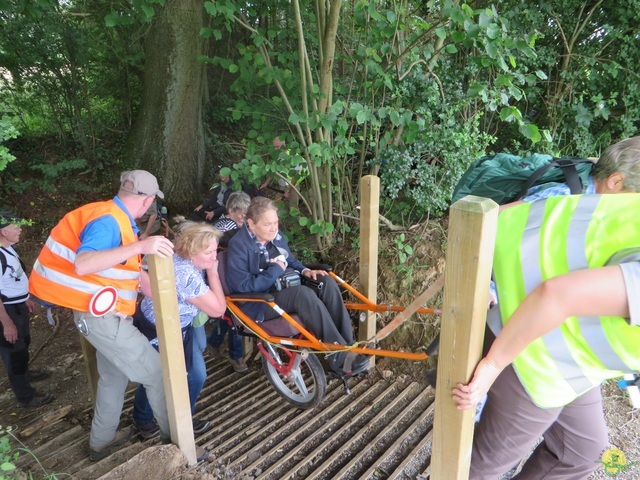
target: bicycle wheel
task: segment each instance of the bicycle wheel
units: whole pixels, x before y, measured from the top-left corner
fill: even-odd
[[[273,362],[263,354],[262,361],[266,376],[275,389],[286,401],[299,408],[312,408],[320,404],[324,397],[326,389],[326,377],[322,366],[317,356],[306,353],[294,353],[277,348],[263,341],[263,346]],[[289,362],[294,354],[298,357],[292,369],[287,373],[278,370],[276,366],[284,368]]]

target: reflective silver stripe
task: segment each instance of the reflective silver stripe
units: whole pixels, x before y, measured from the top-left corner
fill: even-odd
[[[544,216],[546,201],[539,201],[532,204],[530,208],[522,240],[520,251],[521,258],[520,261],[522,266],[529,265],[534,265],[538,268],[523,268],[523,277],[525,289],[527,295],[542,282],[542,278],[540,268],[540,229]]]
[[[590,195],[582,195],[571,217],[567,234],[566,255],[569,272],[588,268],[588,263],[585,246],[587,233],[592,215],[600,199],[600,196]],[[576,394],[581,394],[592,388],[594,384],[587,378],[573,356],[560,327],[543,336],[543,340],[548,350],[555,353],[551,356],[564,377]]]
[[[50,236],[49,236],[45,244],[48,249],[55,254],[67,260],[72,263],[75,263],[76,254],[74,251],[56,241]]]
[[[599,195],[586,195],[581,197],[579,205],[571,220],[569,241],[567,245],[567,256],[569,269],[573,271],[588,268],[588,260],[586,256],[586,236],[592,216],[601,198]],[[598,317],[589,316],[585,317],[577,317],[581,332],[590,348],[606,368],[614,370],[627,370],[626,366],[610,344],[602,327],[602,320]],[[580,238],[574,237],[574,232],[579,232],[585,236]]]
[[[83,281],[75,277],[64,274],[43,266],[37,259],[33,268],[38,274],[51,281],[79,291],[87,294],[92,295],[102,288],[101,286],[88,282]],[[130,290],[118,289],[118,297],[124,300],[135,300],[137,297],[137,290]]]
[[[598,358],[607,369],[614,370],[629,371],[629,367],[624,362],[610,344],[603,329],[603,324],[600,317],[580,317],[579,320],[581,330],[590,349],[596,354]]]
[[[119,269],[112,268],[95,273],[105,278],[116,280],[134,280],[139,278],[140,274],[134,271]]]
[[[59,256],[72,263],[74,263],[76,258],[76,253],[67,247],[56,241],[51,236],[50,235],[45,244],[52,253]],[[116,280],[134,280],[139,277],[139,272],[132,271],[114,268],[110,268],[96,273],[103,277]]]

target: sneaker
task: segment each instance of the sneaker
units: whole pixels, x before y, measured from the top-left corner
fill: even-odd
[[[204,432],[209,428],[210,424],[208,421],[204,420],[199,420],[193,419],[193,429],[194,435],[198,435],[203,433]]]
[[[30,369],[29,372],[29,378],[31,382],[39,381],[47,378],[50,376],[50,372],[48,370],[42,369]]]
[[[54,397],[51,393],[44,393],[36,392],[32,399],[27,402],[19,402],[20,406],[24,408],[36,408],[50,403],[53,401]]]
[[[242,358],[236,359],[238,360],[230,359],[230,362],[235,372],[240,373],[244,373],[248,371],[248,367],[245,360],[241,357]]]
[[[134,428],[130,426],[117,431],[114,438],[111,442],[104,446],[96,449],[90,447],[90,453],[89,457],[91,461],[97,461],[102,459],[106,457],[112,453],[116,447],[120,446],[127,442],[130,439],[134,432]]]
[[[140,435],[144,440],[150,439],[156,437],[159,433],[159,428],[155,420],[147,424],[139,424],[134,420],[133,422],[136,429]]]

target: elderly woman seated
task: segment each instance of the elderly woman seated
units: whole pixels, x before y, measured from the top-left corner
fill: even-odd
[[[258,197],[253,199],[247,212],[244,224],[230,241],[227,256],[226,284],[233,293],[262,293],[271,292],[277,304],[286,311],[299,313],[303,326],[311,331],[323,342],[350,345],[354,343],[353,331],[350,317],[345,307],[337,283],[323,270],[312,270],[306,267],[293,256],[286,241],[278,231],[278,212],[273,202],[265,197]],[[339,376],[350,376],[367,371],[370,362],[366,356],[343,352],[327,356],[329,367]],[[288,267],[296,271],[301,275],[316,280],[321,277],[324,287],[319,290],[302,285],[291,286],[277,290],[273,286]],[[270,320],[280,315],[262,303],[247,303],[243,308],[244,312],[256,321]]]

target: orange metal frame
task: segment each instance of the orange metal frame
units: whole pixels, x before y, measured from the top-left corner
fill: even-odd
[[[290,315],[279,307],[275,302],[262,299],[251,298],[251,296],[243,297],[239,294],[234,294],[233,298],[227,295],[226,300],[227,306],[236,318],[248,329],[262,339],[270,343],[280,345],[287,349],[294,350],[301,348],[306,348],[314,351],[323,352],[347,351],[369,355],[373,355],[420,361],[429,357],[426,353],[413,353],[367,347],[365,342],[359,342],[352,346],[324,343],[317,339],[310,331],[306,329]],[[281,337],[271,335],[263,328],[262,324],[255,321],[242,312],[238,303],[257,302],[266,304],[277,312],[291,325],[301,333],[298,337]],[[345,303],[347,310],[354,310],[378,312],[402,312],[406,307],[380,304],[372,302],[350,285],[332,272],[328,273],[344,288],[363,303]],[[419,308],[416,313],[438,314],[441,310],[430,308]]]

